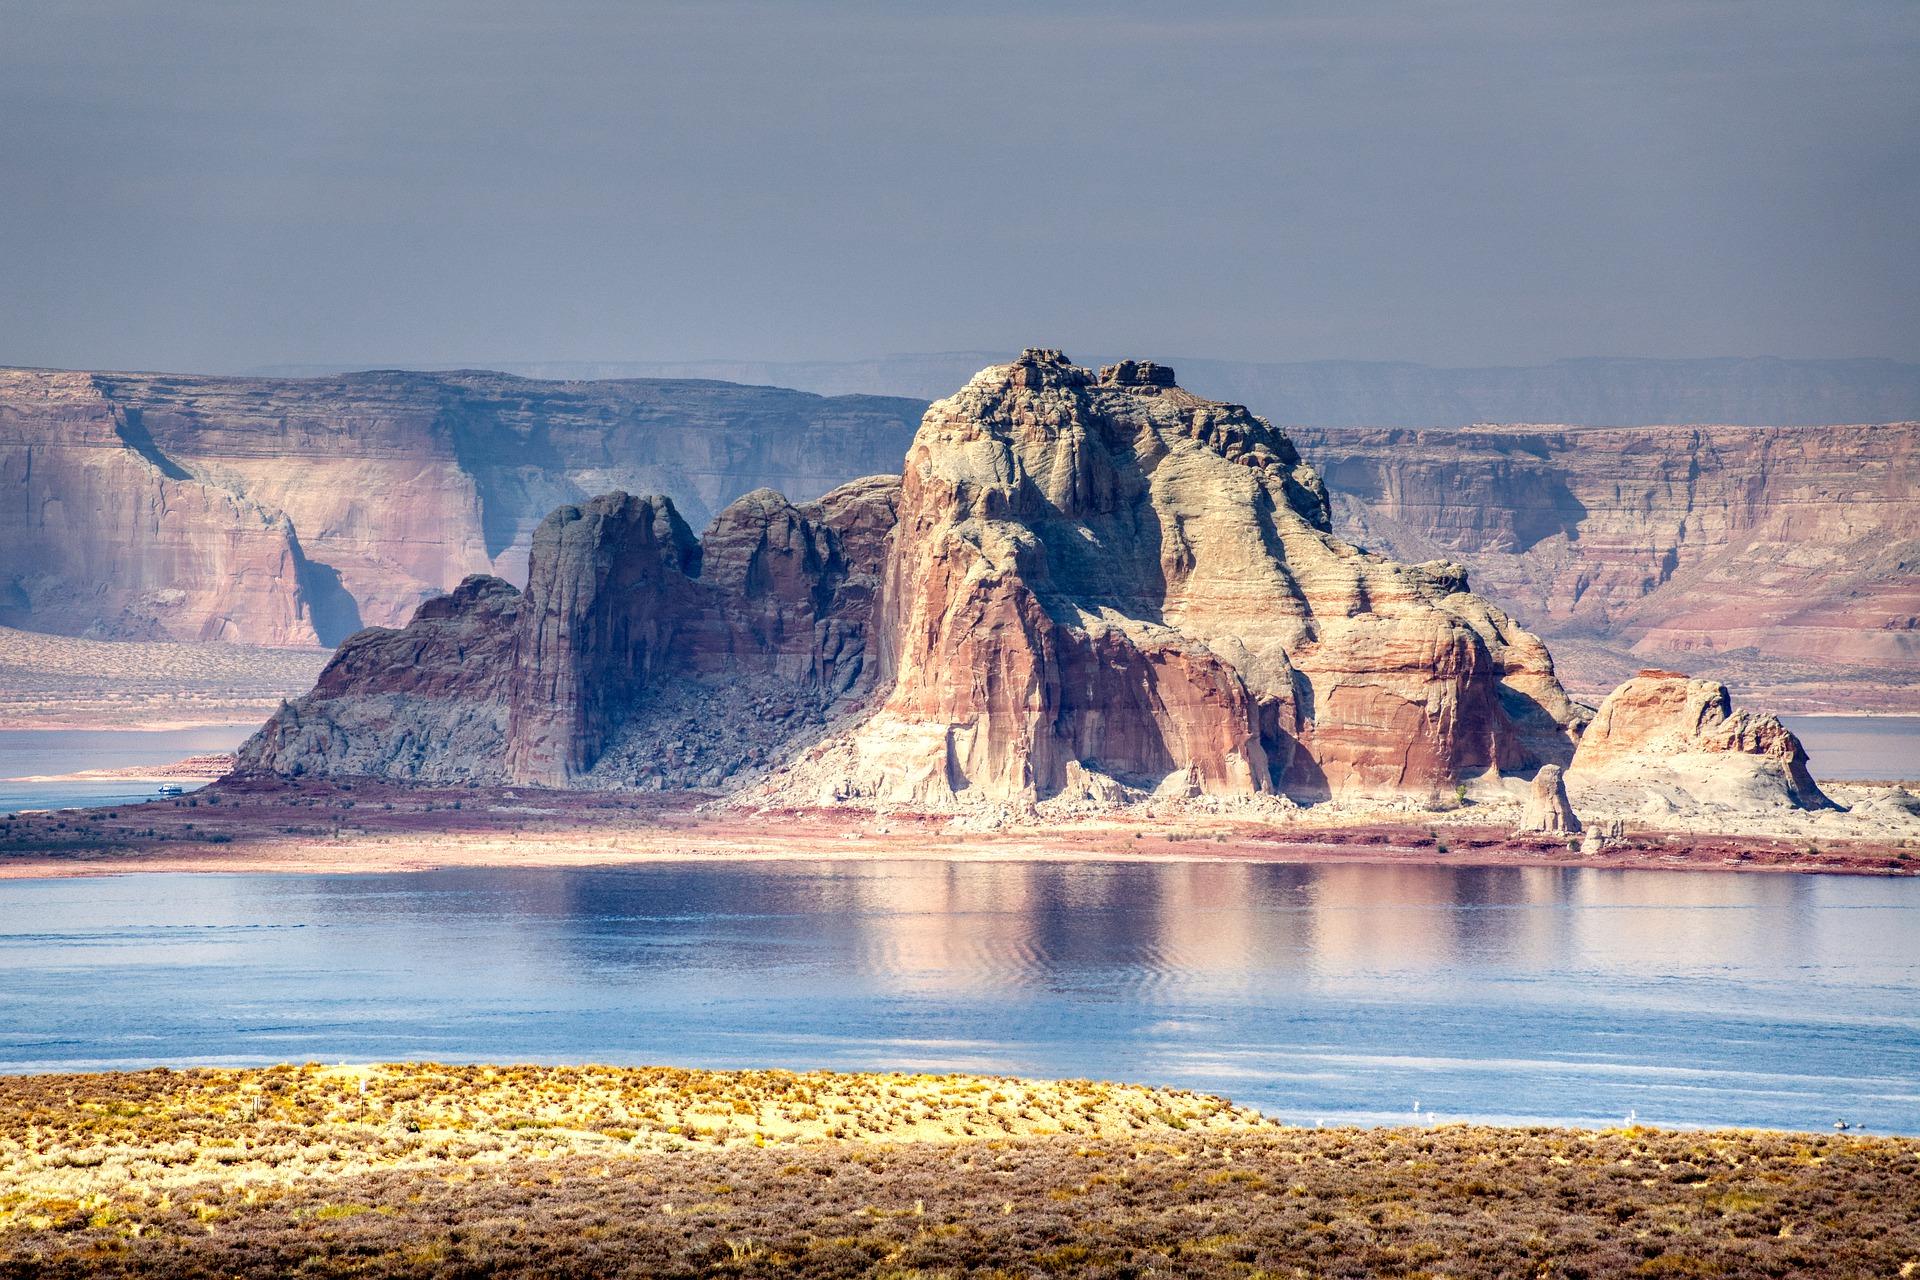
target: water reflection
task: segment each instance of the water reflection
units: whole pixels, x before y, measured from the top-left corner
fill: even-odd
[[[1665,1122],[1824,1125],[1838,1107],[1880,1128],[1920,1131],[1920,885],[1912,881],[1558,869],[1109,863],[773,863],[566,871],[457,870],[386,876],[145,877],[0,885],[0,1064],[10,1069],[164,1061],[411,1056],[978,1069],[1152,1079],[1218,1089],[1300,1119],[1404,1119],[1415,1096],[1444,1115],[1615,1121],[1629,1109]]]

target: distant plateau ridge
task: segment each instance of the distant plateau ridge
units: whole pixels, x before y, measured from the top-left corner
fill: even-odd
[[[803,503],[856,476],[898,472],[926,405],[918,398],[811,392],[688,378],[558,381],[487,372],[375,372],[263,378],[0,370],[0,625],[94,637],[332,646],[363,625],[402,625],[421,602],[480,572],[524,583],[531,533],[548,511],[611,490],[667,494],[695,530],[741,494],[767,486]],[[1384,412],[1365,427],[1332,410],[1286,434],[1325,479],[1335,532],[1408,563],[1447,558],[1466,567],[1475,589],[1554,642],[1563,678],[1587,694],[1608,688],[1643,663],[1714,671],[1782,707],[1920,707],[1920,423],[1920,373],[1886,361],[1575,361],[1533,370],[1481,371],[1489,388],[1555,387],[1563,413],[1519,415],[1616,425],[1394,426],[1413,410]],[[1203,361],[1182,367],[1182,382],[1281,422],[1303,415],[1228,383],[1226,372],[1334,370],[1409,370],[1407,386],[1468,374],[1409,366],[1233,365]],[[846,383],[909,385],[894,361],[838,366]],[[986,356],[913,357],[930,382],[944,363],[968,366],[938,389],[964,384]],[[727,373],[800,377],[810,366],[742,366]],[[1635,425],[1650,417],[1719,425]],[[1500,404],[1479,398],[1465,422]],[[1799,425],[1811,415],[1856,425]]]

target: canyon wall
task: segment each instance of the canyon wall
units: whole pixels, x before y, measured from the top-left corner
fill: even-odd
[[[806,498],[856,475],[897,471],[924,404],[697,381],[549,382],[488,373],[366,373],[299,379],[177,377],[0,370],[0,625],[95,636],[332,645],[363,624],[399,625],[421,601],[478,572],[523,582],[531,532],[549,510],[610,490],[668,493],[694,528],[736,496],[763,485]],[[1326,478],[1334,529],[1345,539],[1412,563],[1445,558],[1465,566],[1477,589],[1555,642],[1562,675],[1595,698],[1648,662],[1716,675],[1783,708],[1920,709],[1920,424],[1835,427],[1643,426],[1639,427],[1291,428],[1287,434]],[[1646,405],[1719,404],[1668,369],[1674,397]],[[1790,402],[1838,409],[1852,402],[1837,394]],[[1587,368],[1598,387],[1612,361]]]
[[[1401,559],[1451,558],[1467,566],[1477,587],[1556,643],[1556,652],[1597,660],[1585,690],[1609,687],[1648,658],[1737,677],[1744,687],[1795,690],[1799,702],[1833,701],[1857,685],[1864,699],[1912,710],[1920,678],[1920,422],[1852,426],[1592,428],[1509,426],[1457,430],[1297,429],[1291,434],[1325,477],[1342,535]]]
[[[374,372],[305,379],[258,379],[0,370],[0,624],[91,636],[332,645],[364,624],[396,625],[424,601],[477,572],[521,579],[534,526],[554,507],[619,487],[668,492],[696,524],[741,493],[770,484],[805,498],[857,475],[896,469],[923,405],[869,396],[826,398],[789,390],[694,381],[540,382],[500,374]]]

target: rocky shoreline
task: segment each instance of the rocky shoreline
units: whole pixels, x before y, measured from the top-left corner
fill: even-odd
[[[226,780],[191,795],[108,809],[23,814],[0,820],[0,878],[45,878],[148,872],[357,872],[421,870],[451,866],[572,867],[675,860],[1150,860],[1550,867],[1893,875],[1920,875],[1920,840],[1875,833],[1871,822],[1849,823],[1845,814],[1814,815],[1792,830],[1749,819],[1747,832],[1680,820],[1630,823],[1588,853],[1581,837],[1517,830],[1523,806],[1472,804],[1439,813],[1327,805],[1260,817],[1177,803],[1059,821],[1009,821],[990,828],[951,814],[839,809],[772,808],[749,812],[703,792],[625,794],[516,788],[428,788],[380,782],[279,781],[255,778]]]

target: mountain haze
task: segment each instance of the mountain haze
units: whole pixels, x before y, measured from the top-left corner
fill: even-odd
[[[1184,383],[1214,399],[1245,404],[1276,423],[1307,426],[1458,427],[1484,421],[1626,426],[1670,424],[1793,425],[1895,421],[1920,418],[1920,365],[1881,359],[1783,359],[1767,357],[1711,359],[1582,358],[1531,366],[1444,368],[1406,362],[1330,361],[1272,363],[1174,357]],[[872,394],[936,399],[987,365],[1013,358],[1013,352],[980,351],[893,355],[853,361],[797,362],[734,360],[626,362],[559,361],[488,364],[528,378],[702,378],[797,388],[825,395]],[[284,366],[256,372],[288,377],[342,371],[334,366]]]

